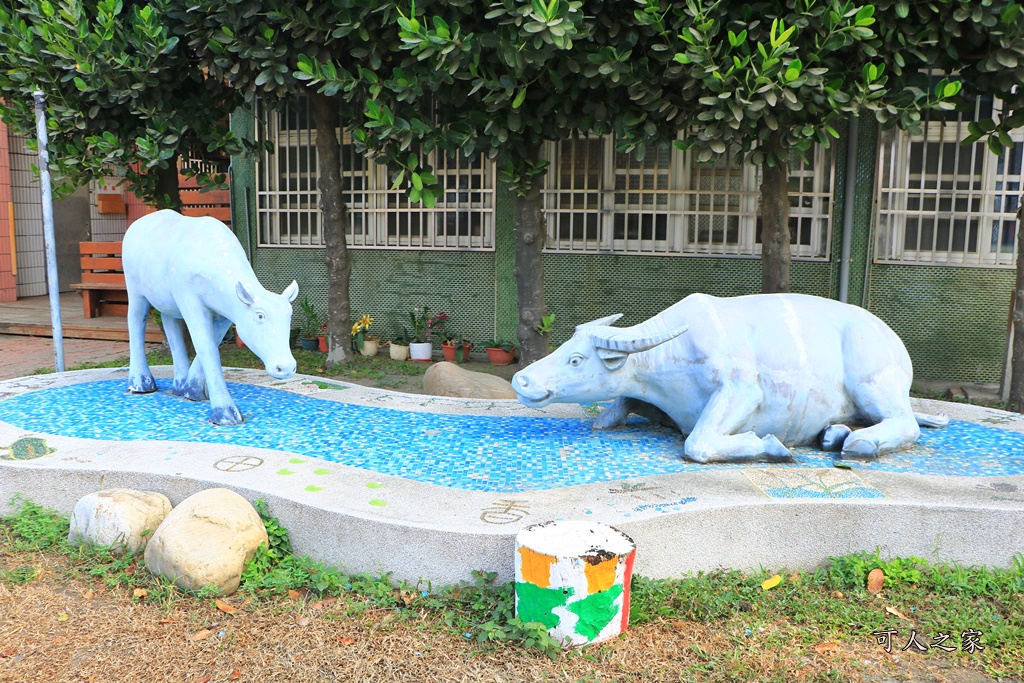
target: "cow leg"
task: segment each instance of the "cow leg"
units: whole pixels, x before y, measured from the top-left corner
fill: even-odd
[[[653,404],[638,399],[626,397],[619,397],[594,420],[592,428],[596,430],[612,429],[624,425],[630,414],[636,414],[654,423],[674,427],[675,423],[670,416]]]
[[[163,319],[163,326],[168,345],[172,356],[174,371],[174,379],[172,387],[172,393],[181,396],[186,395],[186,382],[189,369],[189,362],[183,335],[181,319],[165,315]]]
[[[199,401],[204,401],[208,399],[206,374],[198,352],[191,365],[187,370],[187,375],[184,382],[182,395],[190,400]],[[218,316],[213,316],[212,326],[214,337],[217,341],[216,346],[219,346],[232,322]]]
[[[200,303],[196,302],[191,305],[187,311],[183,308],[186,324],[188,324],[197,355],[188,377],[189,391],[193,388],[193,373],[199,371],[205,378],[205,384],[211,404],[208,420],[213,424],[228,426],[242,423],[243,419],[228,391],[221,366],[217,340],[222,339],[227,328],[223,324],[223,319],[215,319],[211,312]]]
[[[144,296],[129,293],[128,316],[130,355],[128,393],[151,393],[156,391],[157,387],[148,365],[145,347],[145,334],[146,322],[150,307],[149,301]]]
[[[852,382],[846,388],[854,403],[861,418],[872,426],[853,431],[843,442],[841,457],[845,459],[873,459],[881,455],[910,446],[920,437],[920,428],[911,407],[908,393],[909,385],[908,379],[906,388],[896,386],[896,382]]]
[[[687,458],[699,463],[764,461],[773,462],[792,462],[792,455],[773,434],[761,438],[751,431],[738,434],[734,433],[759,406],[764,397],[762,391],[756,386],[724,386],[713,396],[705,407],[693,430],[686,439],[683,450]],[[679,418],[675,418],[676,423],[681,423]]]

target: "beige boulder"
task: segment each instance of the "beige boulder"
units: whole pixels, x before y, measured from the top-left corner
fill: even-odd
[[[423,378],[424,389],[427,394],[451,397],[487,399],[516,399],[516,394],[510,382],[494,375],[466,370],[452,362],[440,362],[428,368]]]
[[[98,491],[82,497],[76,504],[71,516],[68,542],[73,545],[86,545],[109,546],[112,553],[119,555],[125,552],[135,553],[146,546],[153,533],[172,509],[170,501],[161,493],[117,488]]]
[[[217,587],[224,596],[237,590],[245,564],[251,560],[260,544],[268,545],[269,539],[261,519],[251,504],[235,492],[220,487],[195,493],[175,507],[156,531],[148,545],[144,556],[147,567],[153,574],[165,577],[185,590],[196,590],[206,587]]]

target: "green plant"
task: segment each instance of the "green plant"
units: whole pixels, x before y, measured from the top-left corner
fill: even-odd
[[[555,313],[552,313],[542,316],[541,323],[535,327],[538,334],[545,335],[550,334],[553,330],[556,317]]]
[[[470,341],[457,332],[453,331],[445,330],[443,338],[443,345],[449,346],[454,349],[456,363],[462,363],[467,357],[469,349],[472,345]]]
[[[404,346],[408,346],[412,337],[411,333],[409,332],[407,328],[403,327],[401,332],[391,337],[390,342],[392,344]]]
[[[10,502],[11,506],[18,506],[15,514],[4,520],[17,539],[14,548],[40,550],[56,546],[65,545],[69,529],[69,520],[67,516],[35,504],[19,495],[15,495]]]
[[[316,338],[321,328],[321,319],[316,310],[314,305],[310,302],[307,295],[298,303],[303,316],[301,327],[302,335],[306,338]]]
[[[496,341],[492,339],[482,342],[482,345],[486,348],[500,349],[509,353],[516,351],[516,347],[515,343],[507,340],[500,340]]]
[[[373,322],[373,318],[365,313],[360,319],[353,324],[352,329],[353,347],[355,351],[359,352],[362,348],[365,341],[377,341],[378,337],[369,334],[369,330]]]

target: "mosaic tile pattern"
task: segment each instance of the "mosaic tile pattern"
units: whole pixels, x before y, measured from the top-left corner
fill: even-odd
[[[673,430],[655,427],[638,417],[622,430],[592,433],[590,419],[499,417],[412,412],[327,401],[259,386],[231,383],[229,388],[247,421],[238,427],[217,427],[205,422],[209,403],[191,403],[168,393],[171,380],[158,380],[159,392],[146,395],[126,395],[122,379],[42,389],[0,401],[0,420],[34,433],[104,440],[163,440],[231,444],[277,450],[331,461],[376,472],[454,488],[498,492],[528,491],[716,468],[763,469],[763,464],[701,465],[682,460],[682,437]],[[954,420],[945,430],[926,430],[916,447],[871,463],[852,463],[853,468],[940,475],[1001,476],[1024,474],[1024,434]],[[795,468],[832,468],[833,456],[810,448],[797,448]]]
[[[885,498],[883,493],[863,480],[852,471],[834,468],[822,469],[767,468],[745,470],[744,474],[754,485],[771,498],[806,498],[829,499],[871,498]]]

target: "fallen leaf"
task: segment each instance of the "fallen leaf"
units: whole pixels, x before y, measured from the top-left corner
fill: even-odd
[[[790,583],[798,583],[801,577],[801,573],[798,571],[794,571],[789,575],[788,579]]]
[[[298,591],[293,589],[289,589],[288,594],[289,598],[296,599],[302,598],[302,594]]]
[[[88,600],[92,600],[94,597],[94,593],[93,589],[88,589],[84,595],[83,597]]]
[[[670,621],[671,625],[677,628],[683,628],[686,626],[685,622],[676,620],[671,622]]]
[[[190,636],[189,639],[191,641],[197,641],[206,639],[214,633],[213,630],[207,629],[203,629]]]
[[[296,621],[297,625],[302,626],[307,626],[311,621],[310,617],[304,616],[297,616]]]
[[[821,654],[838,650],[838,645],[833,642],[824,642],[816,645],[814,649],[817,654]]]
[[[766,580],[761,584],[764,591],[766,591],[775,587],[779,585],[782,581],[781,575],[777,574]]]
[[[57,617],[57,621],[62,622],[67,621],[70,617],[66,614],[61,614]]]
[[[149,595],[147,589],[137,588],[133,590],[133,598],[144,598]]]
[[[212,678],[212,676],[208,675],[197,680],[196,683],[209,683],[209,682]]]
[[[355,643],[355,639],[350,637],[338,637],[334,640],[343,645],[350,645]]]
[[[134,563],[127,567],[123,572],[127,575],[133,575],[136,570],[137,565]]]
[[[160,620],[159,619],[159,623],[164,624],[170,624],[175,623],[175,621],[171,619],[165,618]]]
[[[884,578],[884,574],[883,570],[879,568],[875,568],[870,571],[867,578],[867,591],[873,594],[878,594],[882,589]]]
[[[233,614],[238,610],[225,601],[220,599],[216,599],[215,603],[217,608],[224,613]]]
[[[407,606],[411,605],[417,598],[419,594],[412,592],[403,590],[399,592],[399,596],[403,603]]]
[[[228,678],[232,680],[241,678],[241,673],[239,670],[235,669],[229,674]]]
[[[886,612],[906,621],[913,623],[913,619],[910,618],[901,613],[898,609],[886,605],[885,610]]]
[[[251,604],[251,600],[250,597],[247,596],[244,600],[242,604],[243,606],[247,606]]]
[[[841,591],[837,590],[833,590],[830,594],[831,597],[835,599],[842,599],[845,597],[843,593]]]
[[[15,647],[11,647],[0,650],[0,657],[5,658],[11,657],[15,655],[17,651]]]

